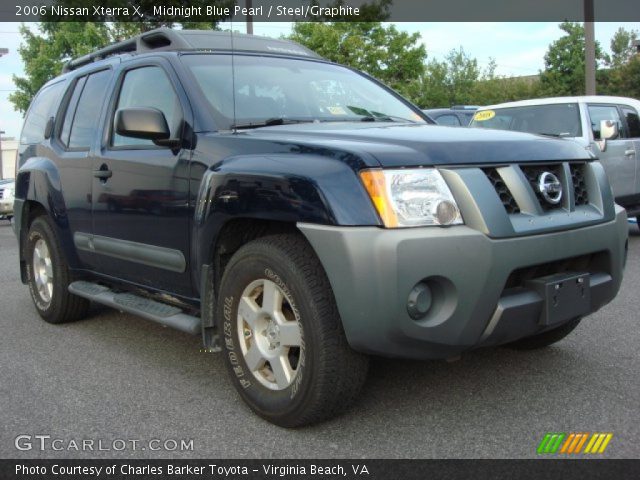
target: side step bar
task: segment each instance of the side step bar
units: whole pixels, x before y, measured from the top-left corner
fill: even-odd
[[[130,293],[117,293],[102,285],[84,281],[77,281],[70,284],[68,288],[70,293],[107,306],[148,319],[161,324],[196,336],[201,333],[201,319],[184,313],[179,308],[152,300]]]

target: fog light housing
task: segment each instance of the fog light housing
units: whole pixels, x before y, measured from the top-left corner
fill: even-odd
[[[432,305],[432,294],[431,289],[425,282],[419,282],[414,286],[409,295],[407,303],[407,310],[410,317],[415,320],[419,320],[425,317],[429,311]]]

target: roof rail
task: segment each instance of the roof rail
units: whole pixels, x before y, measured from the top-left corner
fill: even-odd
[[[67,62],[63,68],[63,74],[109,56],[127,53],[142,53],[152,51],[202,50],[235,50],[260,52],[320,58],[317,54],[303,46],[291,41],[223,31],[205,30],[176,30],[164,27],[142,33],[134,37],[108,46],[91,53]]]

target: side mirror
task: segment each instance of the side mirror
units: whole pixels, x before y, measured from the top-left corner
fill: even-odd
[[[617,138],[618,134],[618,126],[616,122],[612,120],[601,120],[600,125],[600,140],[608,140]]]
[[[607,148],[607,140],[609,140],[617,138],[619,133],[618,126],[616,122],[612,120],[601,120],[600,125],[600,139],[596,140],[601,152],[605,152]]]
[[[123,136],[151,140],[155,142],[168,140],[170,136],[169,128],[164,114],[159,110],[154,108],[140,107],[131,107],[133,108],[120,109],[116,112],[115,119],[115,129],[116,133]]]

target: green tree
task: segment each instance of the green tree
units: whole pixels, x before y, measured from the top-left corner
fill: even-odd
[[[25,112],[35,94],[45,83],[59,74],[64,64],[70,59],[84,55],[99,48],[160,26],[171,27],[179,25],[183,28],[210,29],[217,26],[217,18],[207,22],[186,22],[178,24],[164,18],[155,18],[146,21],[132,22],[65,22],[47,21],[36,24],[35,28],[22,25],[19,30],[22,37],[22,43],[18,51],[24,64],[25,76],[19,77],[14,75],[13,80],[17,90],[8,97],[18,111]],[[66,0],[59,2],[67,6],[74,6],[74,0]],[[216,4],[228,4],[227,0],[217,0]]]
[[[40,33],[35,32],[23,24],[19,29],[23,40],[18,52],[24,63],[25,77],[19,77],[14,75],[13,80],[16,86],[16,91],[9,96],[9,100],[13,103],[16,109],[22,112],[26,111],[33,97],[41,87],[45,83],[60,73],[65,60],[74,57],[83,55],[109,43],[110,35],[108,26],[103,23],[66,22],[62,23],[45,22],[39,24]]]
[[[615,95],[636,98],[640,98],[640,55],[636,55],[625,63],[625,64],[611,70],[609,73],[606,93],[610,95]]]
[[[633,44],[638,37],[638,32],[634,30],[629,31],[621,27],[614,34],[610,42],[611,56],[607,63],[612,68],[617,68],[622,66],[629,62],[634,56],[636,52],[635,47]]]
[[[566,34],[551,44],[544,58],[545,62],[545,69],[540,75],[542,91],[548,96],[577,95],[583,95],[585,91],[585,36],[584,27],[581,23],[565,22],[560,24],[560,28]],[[605,57],[598,42],[596,42],[596,63],[602,61]]]
[[[424,72],[424,62],[426,58],[426,51],[424,45],[418,44],[420,37],[418,33],[412,34],[398,31],[394,25],[384,26],[379,22],[300,22],[294,24],[292,33],[288,38],[309,48],[325,58],[366,72],[403,94],[408,95],[415,88],[415,84]]]

